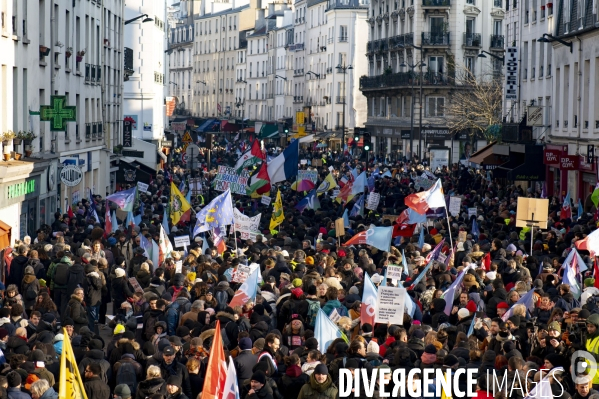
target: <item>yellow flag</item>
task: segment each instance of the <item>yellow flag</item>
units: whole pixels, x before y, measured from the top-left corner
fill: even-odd
[[[273,204],[273,211],[270,222],[269,230],[273,230],[277,226],[281,224],[284,220],[284,215],[282,202],[280,190],[277,193],[276,199]]]
[[[63,328],[63,332],[64,336],[62,349],[60,370],[59,387],[59,398],[78,399],[87,399],[87,397],[81,376],[79,372],[71,344],[66,328]]]
[[[180,221],[182,217],[191,207],[189,203],[181,193],[175,184],[171,182],[170,212],[171,220],[174,226]]]
[[[450,395],[447,395],[444,389],[442,389],[442,392],[441,399],[452,399],[451,392]]]
[[[332,189],[336,188],[338,186],[331,172],[327,176],[319,186],[317,189],[317,195],[319,196],[325,192]]]

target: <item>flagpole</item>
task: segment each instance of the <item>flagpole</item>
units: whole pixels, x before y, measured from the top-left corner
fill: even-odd
[[[453,243],[451,229],[451,224],[449,219],[449,215],[446,208],[446,216],[448,223],[448,227],[450,242],[451,248],[453,248]]]

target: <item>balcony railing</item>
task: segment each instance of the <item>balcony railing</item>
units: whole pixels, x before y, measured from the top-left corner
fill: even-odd
[[[451,1],[449,0],[422,0],[422,3],[423,7],[450,7],[451,5]]]
[[[346,42],[348,41],[348,37],[346,36],[342,36],[339,38],[339,42]]]
[[[422,46],[449,46],[450,34],[449,32],[445,33],[439,32],[422,32]]]
[[[308,99],[307,97],[304,103],[306,106],[310,106],[313,105],[312,99],[308,97]]]
[[[503,50],[504,48],[504,35],[491,35],[490,42],[490,49],[495,49],[495,50],[499,49]]]
[[[365,90],[382,88],[401,87],[418,86],[420,83],[420,73],[404,72],[397,73],[394,73],[368,77],[360,77],[360,90]],[[450,81],[447,76],[439,72],[428,71],[422,74],[423,82],[423,86],[433,86],[448,85]]]
[[[294,103],[302,103],[303,101],[303,96],[294,96]]]
[[[336,104],[345,104],[346,102],[346,96],[337,96],[336,99]]]
[[[91,138],[91,123],[86,123],[85,130],[85,139],[89,141]]]
[[[467,47],[471,47],[480,48],[482,44],[481,38],[481,34],[477,33],[464,33],[464,46]]]

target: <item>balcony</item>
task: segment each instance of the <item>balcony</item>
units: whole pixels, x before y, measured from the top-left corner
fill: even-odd
[[[504,50],[504,44],[505,46],[504,39],[504,35],[491,35],[490,42],[490,50],[496,50],[496,51],[500,50]]]
[[[404,72],[388,74],[360,78],[360,90],[364,91],[369,90],[374,90],[382,88],[404,87],[419,86],[420,82],[420,73]],[[428,71],[423,73],[423,86],[446,86],[450,84],[450,81],[447,76],[439,72]]]
[[[339,38],[339,42],[346,42],[348,41],[348,37],[347,36],[343,36]]]
[[[298,69],[294,70],[294,76],[296,77],[304,75],[304,69]]]
[[[422,0],[422,7],[425,8],[449,8],[451,5],[451,1],[449,0]]]
[[[294,96],[294,103],[303,103],[303,96]]]
[[[337,96],[336,99],[336,104],[346,104],[346,96]]]
[[[468,48],[481,48],[481,34],[477,33],[464,33],[464,46]]]
[[[449,32],[445,33],[439,32],[422,32],[422,41],[421,45],[430,47],[449,46],[450,36]]]
[[[306,99],[304,103],[306,106],[310,106],[314,104],[312,101],[313,100],[310,97],[306,98]]]

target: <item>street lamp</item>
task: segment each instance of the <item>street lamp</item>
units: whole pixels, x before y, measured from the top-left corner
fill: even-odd
[[[284,77],[278,75],[275,75],[275,78],[279,78],[284,80],[287,81],[287,79],[288,78]]]
[[[207,83],[203,81],[198,80],[198,81],[195,82],[197,83],[201,83],[205,85],[207,85]]]
[[[173,85],[177,86],[177,83],[173,82],[174,81],[169,81],[169,84],[173,84]]]
[[[573,50],[573,46],[572,42],[567,42],[560,39],[552,35],[545,33],[542,37],[537,40],[537,42],[545,43],[549,43],[555,41],[556,41],[570,48],[570,50],[571,54]],[[552,40],[547,39],[548,36]]]
[[[310,74],[314,75],[317,79],[320,79],[320,74],[315,73],[311,71],[309,71],[305,73],[307,74],[305,75],[310,75]]]
[[[247,84],[248,82],[242,79],[238,79],[237,82],[242,83],[243,83]]]
[[[427,65],[421,60],[413,65],[408,65],[404,62],[400,63],[400,67],[409,67],[412,71],[413,75],[415,67],[420,67],[420,91],[419,102],[420,106],[419,143],[419,158],[422,163],[422,112],[422,82],[423,78],[422,73],[422,68]],[[410,151],[411,153],[410,160],[413,160],[413,156],[414,152],[413,147],[413,139],[414,117],[414,79],[412,79],[412,88],[411,114],[410,137]]]
[[[138,20],[142,18],[144,18],[141,22],[143,23],[155,21],[151,18],[149,18],[148,14],[143,14],[139,16],[125,21],[124,24],[125,25],[129,24]]]
[[[342,126],[342,152],[344,156],[345,154],[345,111],[346,101],[345,97],[346,93],[346,75],[348,70],[352,70],[354,68],[350,65],[347,66],[339,64],[336,68],[338,71],[343,73],[343,83],[344,81],[343,90],[343,103]]]
[[[505,63],[505,57],[502,57],[486,51],[485,50],[481,50],[481,53],[478,54],[478,57],[481,58],[487,58],[485,54],[482,53],[485,53],[496,59],[497,59],[503,63]]]

